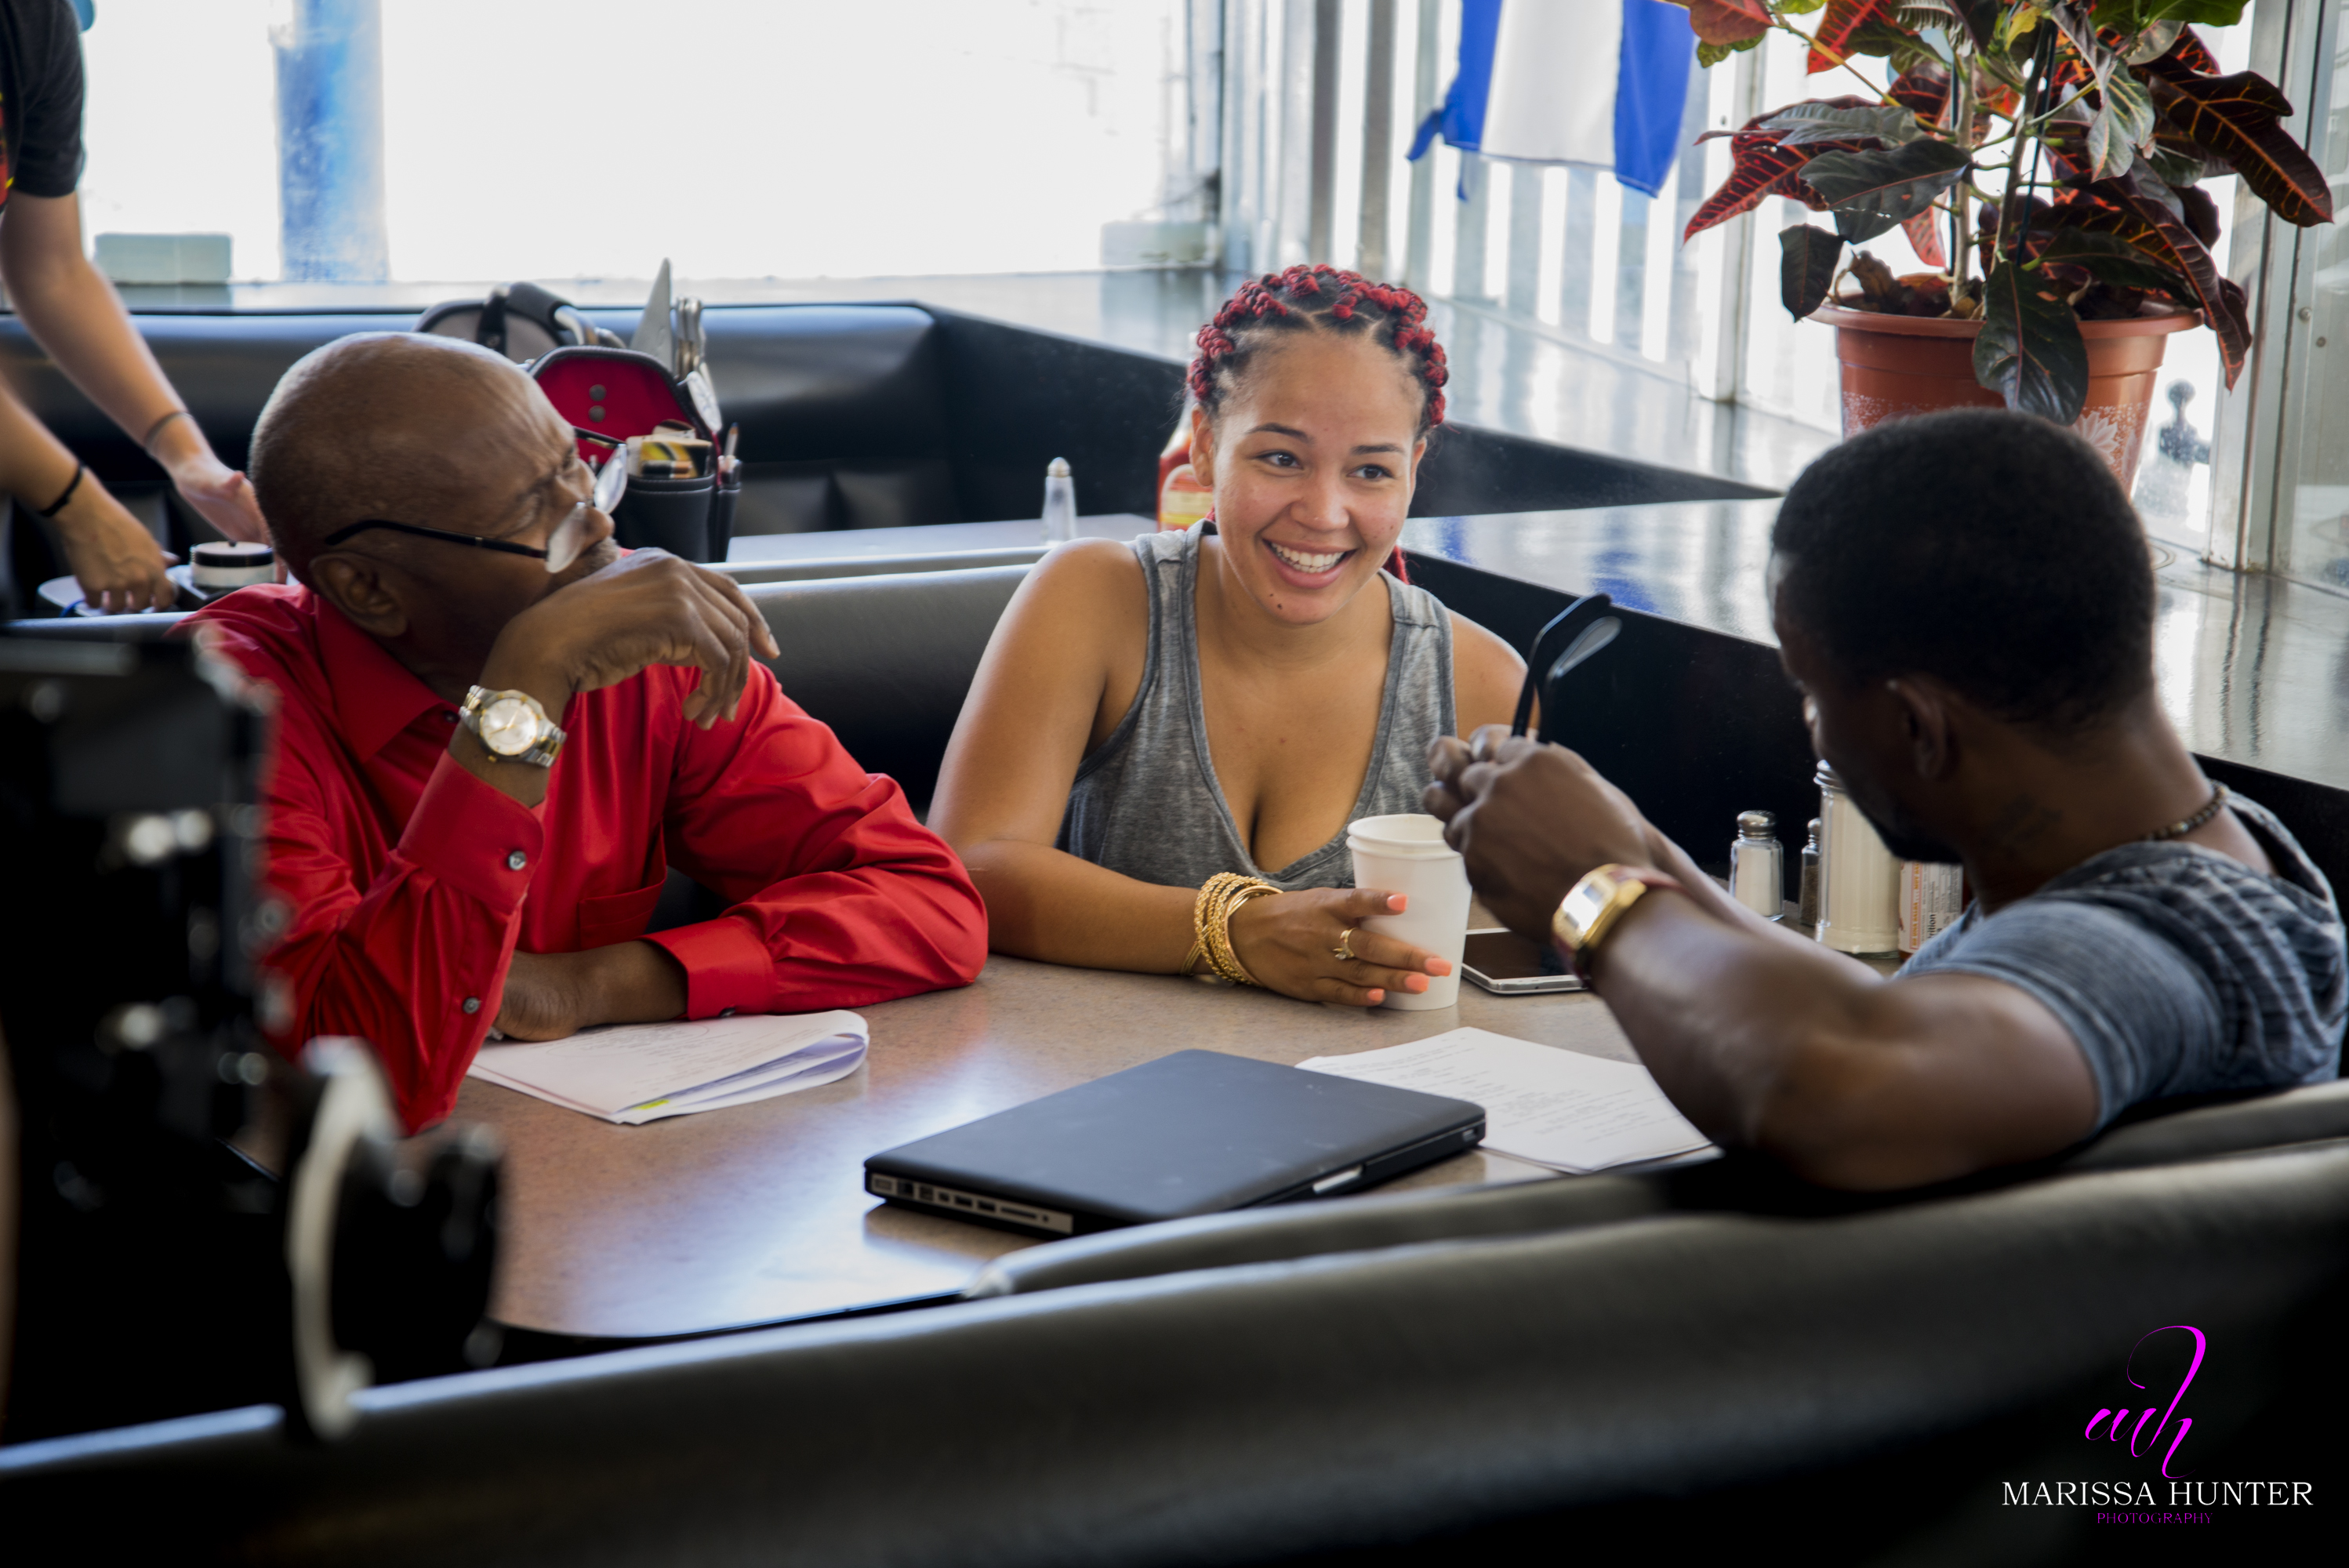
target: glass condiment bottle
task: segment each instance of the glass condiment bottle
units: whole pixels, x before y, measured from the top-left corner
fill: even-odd
[[[1737,819],[1738,835],[1731,847],[1731,890],[1738,902],[1771,921],[1782,920],[1784,910],[1784,849],[1775,836],[1775,816],[1766,810],[1747,810]]]

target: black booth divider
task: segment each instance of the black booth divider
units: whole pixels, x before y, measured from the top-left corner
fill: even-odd
[[[1569,675],[1555,711],[1544,715],[1544,735],[1581,753],[1702,866],[1723,875],[1738,812],[1754,808],[1775,812],[1786,854],[1786,898],[1795,898],[1805,824],[1819,811],[1814,758],[1795,690],[1770,645],[1618,606],[1623,628],[1613,645]],[[2349,790],[2198,753],[2206,775],[2276,812],[2336,889],[2349,888]],[[1416,552],[1408,558],[1412,578],[1460,614],[1489,628],[1520,650],[1575,596]]]

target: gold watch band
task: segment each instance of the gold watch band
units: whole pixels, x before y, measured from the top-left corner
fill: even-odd
[[[1609,862],[1595,869],[1579,880],[1561,902],[1551,921],[1552,934],[1578,971],[1623,916],[1652,887],[1682,892],[1682,883],[1668,875]]]
[[[567,732],[554,723],[533,696],[522,690],[491,690],[476,685],[471,686],[459,713],[460,724],[479,739],[493,759],[522,763],[551,769],[567,739]],[[533,742],[518,753],[500,749],[484,731],[484,717],[491,706],[512,703],[525,711],[533,723],[535,733]]]

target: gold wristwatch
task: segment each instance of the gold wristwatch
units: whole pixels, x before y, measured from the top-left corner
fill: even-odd
[[[566,733],[550,719],[537,698],[521,690],[491,691],[477,685],[471,686],[459,716],[461,724],[475,734],[492,755],[503,760],[524,762],[551,768],[566,738]]]
[[[1667,875],[1611,863],[1596,868],[1580,879],[1562,900],[1551,921],[1552,934],[1578,973],[1619,919],[1651,887],[1682,891],[1682,883]]]

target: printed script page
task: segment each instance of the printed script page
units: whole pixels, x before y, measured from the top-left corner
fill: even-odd
[[[1484,1107],[1488,1119],[1484,1147],[1531,1162],[1576,1174],[1688,1153],[1709,1147],[1709,1140],[1674,1109],[1643,1067],[1465,1027],[1411,1044],[1344,1056],[1316,1057],[1299,1064],[1303,1068],[1463,1099]]]
[[[790,1061],[821,1045],[824,1066],[840,1066],[835,1078],[854,1069],[867,1035],[865,1021],[854,1012],[835,1011],[806,1015],[743,1016],[597,1028],[551,1043],[484,1045],[471,1068],[473,1075],[609,1119],[657,1101],[700,1099],[696,1093],[751,1074],[763,1082],[792,1077]],[[732,1102],[740,1096],[720,1093],[710,1103]]]

